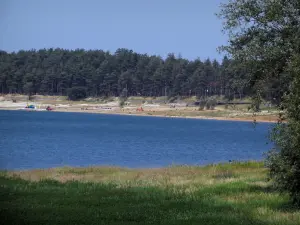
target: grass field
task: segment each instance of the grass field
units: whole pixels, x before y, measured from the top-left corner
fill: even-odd
[[[300,225],[300,210],[295,209],[290,203],[287,195],[276,192],[267,180],[267,172],[262,163],[254,162],[240,163],[224,164],[201,167],[179,166],[171,166],[167,168],[149,169],[131,169],[100,167],[82,168],[71,168],[67,167],[61,168],[15,172],[2,172],[0,177],[1,183],[1,192],[0,217],[4,224],[68,224],[72,225],[81,224],[179,224],[216,224],[229,225],[242,224],[246,225],[254,224],[269,225],[278,224],[287,225],[291,224]]]

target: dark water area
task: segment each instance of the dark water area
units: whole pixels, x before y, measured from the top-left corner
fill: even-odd
[[[270,142],[268,145],[268,133],[271,127],[271,123],[259,123],[255,126],[250,122],[242,122],[169,118],[111,115],[78,113],[6,111],[0,111],[0,169],[16,170],[21,169],[46,168],[65,166],[116,166],[134,168],[165,167],[173,164],[188,165],[203,165],[212,163],[227,162],[231,160],[263,160],[263,153],[270,149]]]

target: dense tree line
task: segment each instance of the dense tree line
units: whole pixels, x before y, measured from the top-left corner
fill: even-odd
[[[4,94],[8,93],[31,94],[60,95],[66,95],[69,89],[75,87],[85,88],[87,96],[119,96],[125,88],[128,96],[188,96],[195,95],[201,97],[216,95],[224,95],[230,98],[241,98],[250,93],[247,87],[248,81],[246,72],[234,66],[236,64],[225,56],[220,64],[218,61],[209,59],[202,61],[198,59],[194,60],[187,60],[173,54],[169,54],[166,59],[156,56],[150,56],[146,54],[139,54],[127,49],[119,49],[113,54],[100,50],[66,50],[65,49],[47,49],[24,51],[9,53],[2,51],[0,53],[0,93]]]

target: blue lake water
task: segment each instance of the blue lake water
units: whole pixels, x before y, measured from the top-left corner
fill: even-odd
[[[271,123],[259,123],[255,126],[250,122],[240,122],[169,118],[110,115],[78,113],[40,112],[8,111],[0,111],[0,169],[21,169],[44,168],[63,166],[81,166],[104,165],[134,168],[162,167],[174,164],[202,165],[211,163],[226,162],[230,160],[259,160],[263,158],[263,153],[270,149],[267,138]]]

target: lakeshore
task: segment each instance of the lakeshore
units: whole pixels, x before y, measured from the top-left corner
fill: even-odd
[[[19,96],[19,100],[15,102],[12,101],[13,96],[4,96],[0,102],[0,110],[25,110],[26,105],[30,104],[34,104],[38,106],[37,111],[46,111],[46,107],[49,106],[55,111],[60,112],[93,113],[98,114],[113,114],[120,115],[143,116],[151,116],[162,117],[179,118],[206,119],[236,121],[261,122],[277,123],[279,119],[279,112],[275,110],[264,109],[260,112],[254,113],[248,110],[249,105],[237,106],[227,109],[223,106],[216,106],[214,110],[199,110],[199,107],[193,106],[191,100],[187,101],[183,101],[180,103],[170,103],[168,104],[158,100],[157,103],[152,103],[153,99],[149,98],[130,98],[126,105],[124,107],[120,107],[117,98],[113,98],[108,101],[100,102],[94,100],[86,101],[67,101],[64,97],[42,96],[38,96],[36,101],[25,101],[26,96]]]

